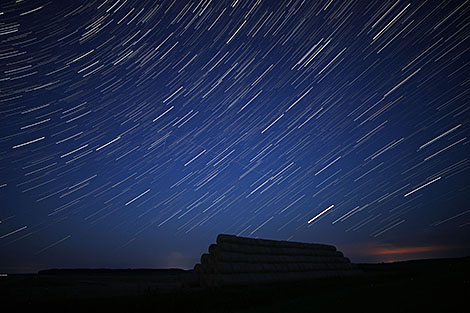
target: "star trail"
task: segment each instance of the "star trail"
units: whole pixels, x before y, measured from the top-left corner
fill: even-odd
[[[121,0],[75,1],[3,1],[0,5],[0,268],[11,271],[29,271],[50,267],[191,267],[219,232],[254,237],[336,244],[357,262],[379,254],[379,260],[388,260],[379,248],[400,251],[432,251],[427,256],[464,255],[470,253],[469,142],[469,58],[470,14],[469,1],[285,1],[249,0],[145,1]]]

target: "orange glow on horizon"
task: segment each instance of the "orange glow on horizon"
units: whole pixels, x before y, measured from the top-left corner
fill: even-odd
[[[374,249],[370,252],[370,254],[375,255],[399,255],[408,254],[421,253],[438,251],[447,250],[449,249],[449,247],[441,246],[419,246],[415,247],[382,247]]]

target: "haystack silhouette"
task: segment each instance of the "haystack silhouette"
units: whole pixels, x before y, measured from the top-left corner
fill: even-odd
[[[257,284],[290,281],[296,281],[326,278],[357,276],[363,274],[361,270],[332,245],[248,238],[231,235],[221,234],[217,237],[216,244],[209,245],[209,253],[201,255],[201,263],[196,265],[194,269],[195,277],[203,287],[216,287],[229,285]]]

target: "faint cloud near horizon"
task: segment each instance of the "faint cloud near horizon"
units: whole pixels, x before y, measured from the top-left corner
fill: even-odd
[[[191,269],[195,266],[195,262],[194,258],[177,251],[173,251],[168,255],[167,260],[167,266],[172,268]]]
[[[446,246],[433,245],[427,246],[408,246],[404,247],[402,246],[398,246],[386,245],[388,246],[378,247],[370,251],[369,254],[376,255],[395,255],[416,254],[423,253],[440,251],[444,251],[452,249],[452,247]]]
[[[461,248],[456,246],[442,245],[405,245],[407,246],[379,243],[372,243],[368,244],[355,246],[349,246],[344,248],[346,256],[350,256],[354,258],[361,259],[360,261],[387,262],[403,261],[407,260],[427,258],[432,258],[451,257],[452,251]]]

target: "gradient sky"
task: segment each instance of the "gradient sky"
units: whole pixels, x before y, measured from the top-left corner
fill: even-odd
[[[355,262],[386,261],[424,257],[462,256],[470,254],[469,121],[469,60],[470,10],[469,1],[299,1],[236,0],[166,1],[120,0],[81,1],[0,1],[0,271],[25,272],[54,267],[192,267],[220,232],[244,236],[334,244]]]

